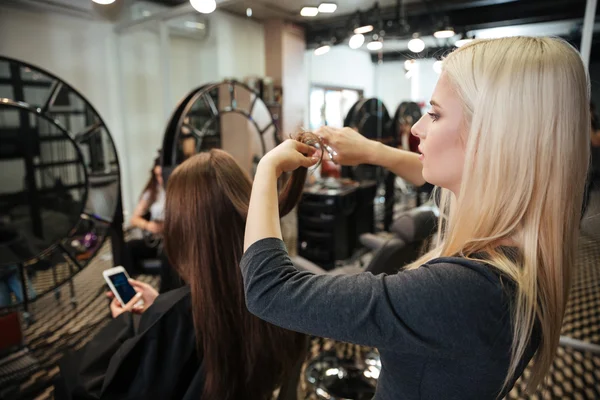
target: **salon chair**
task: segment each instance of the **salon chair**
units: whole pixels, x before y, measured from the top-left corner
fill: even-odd
[[[413,247],[413,250],[418,253],[422,248],[426,240],[434,234],[437,228],[437,209],[430,206],[421,206],[403,213],[397,218],[393,222],[388,233],[383,234],[378,234],[366,233],[361,235],[359,239],[361,244],[371,250],[376,250],[380,248],[392,237],[398,238],[405,242],[407,246]]]
[[[376,252],[366,268],[356,267],[345,267],[326,270],[306,259],[299,256],[292,257],[291,259],[295,267],[300,270],[311,272],[315,274],[341,275],[344,274],[355,274],[363,272],[370,272],[375,275],[383,273],[392,274],[397,272],[405,265],[414,260],[413,255],[412,247],[408,246],[402,239],[396,238],[391,238],[382,245]]]

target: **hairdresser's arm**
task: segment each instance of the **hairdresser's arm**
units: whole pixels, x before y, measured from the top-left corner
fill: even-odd
[[[257,241],[266,238],[282,238],[279,216],[278,203],[277,180],[282,173],[292,171],[300,167],[309,167],[315,164],[319,159],[310,157],[315,151],[314,147],[289,139],[267,154],[259,163],[254,179],[246,224],[244,244],[244,250]]]
[[[385,168],[402,178],[417,186],[422,186],[425,182],[422,175],[422,166],[417,154],[403,150],[393,148],[376,141],[368,139],[351,128],[341,128],[322,127],[316,133],[320,136],[335,150],[337,154],[334,158],[335,162],[342,165],[352,166],[362,164],[368,164],[380,166]]]

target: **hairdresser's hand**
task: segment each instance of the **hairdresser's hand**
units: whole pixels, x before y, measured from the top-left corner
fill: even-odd
[[[332,161],[340,165],[351,166],[368,163],[372,163],[372,159],[376,156],[376,148],[377,142],[368,139],[353,129],[348,127],[342,128],[336,128],[325,126],[318,129],[315,133],[323,139],[325,144],[331,147],[335,154]],[[326,150],[323,155],[330,156]]]
[[[316,150],[314,147],[304,144],[292,139],[288,139],[266,154],[259,163],[259,167],[267,167],[273,169],[278,177],[283,173],[293,171],[301,167],[310,167],[318,163],[319,157],[314,156]]]

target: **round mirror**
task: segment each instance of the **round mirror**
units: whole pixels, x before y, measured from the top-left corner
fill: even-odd
[[[107,235],[112,234],[114,263],[119,263],[122,239],[119,167],[116,149],[106,125],[94,107],[76,90],[59,78],[35,66],[8,57],[0,57],[0,162],[3,168],[0,185],[0,277],[19,280],[21,289],[9,296],[10,302],[0,304],[0,308],[29,302],[67,282],[93,258],[102,246]]]
[[[163,166],[174,167],[194,154],[215,148],[219,148],[229,152],[252,176],[255,167],[261,157],[279,143],[276,126],[272,113],[257,93],[244,84],[236,81],[226,81],[221,83],[205,85],[189,93],[179,104],[168,123],[163,144]]]
[[[75,227],[86,203],[88,191],[87,172],[83,164],[83,156],[75,142],[64,129],[51,119],[22,104],[5,99],[0,102],[0,167],[3,171],[0,177],[0,265],[12,265],[26,262],[45,252],[69,234]]]

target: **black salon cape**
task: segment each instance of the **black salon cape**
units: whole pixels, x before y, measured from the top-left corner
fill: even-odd
[[[196,400],[201,399],[204,383],[204,376],[202,362],[196,350],[196,341],[192,319],[189,287],[184,287],[160,295],[153,304],[142,316],[137,334],[135,333],[131,313],[125,313],[113,320],[90,342],[82,349],[66,356],[60,363],[61,376],[56,384],[55,398],[59,400],[100,399],[120,400],[149,399],[167,399]]]

